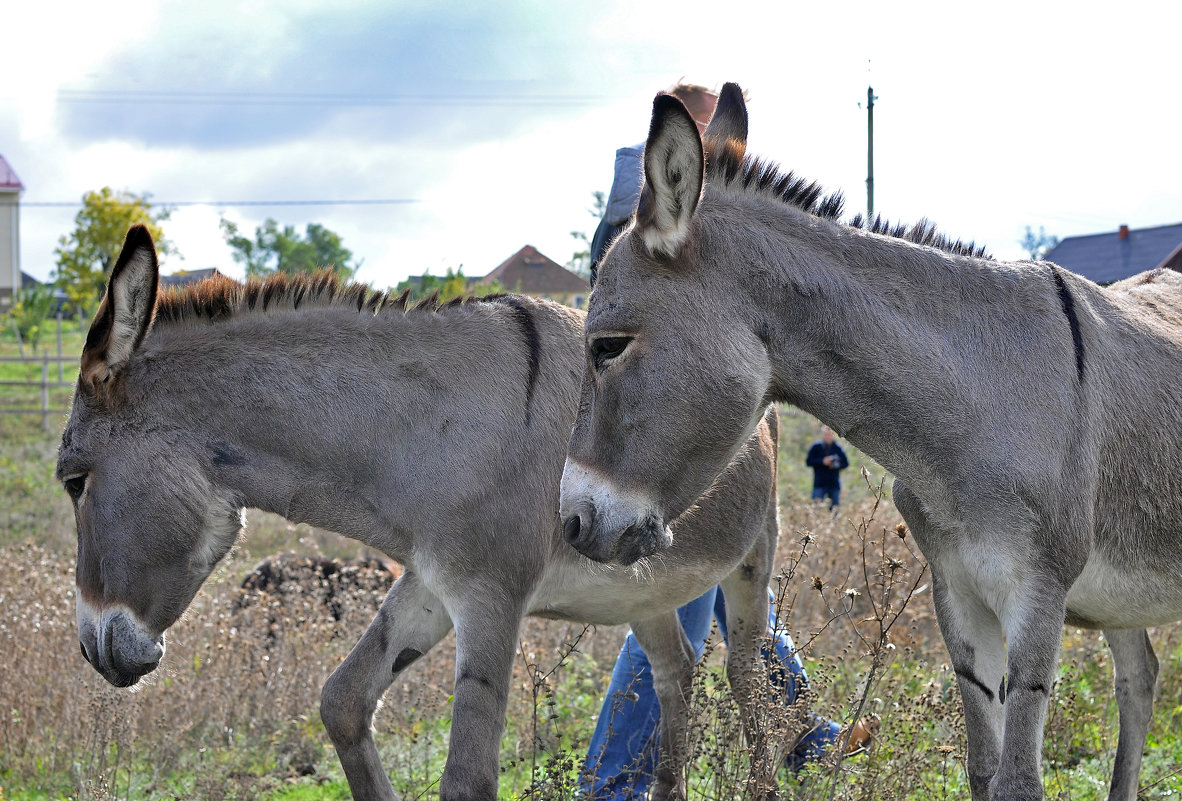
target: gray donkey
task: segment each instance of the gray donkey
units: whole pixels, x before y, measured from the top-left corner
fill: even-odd
[[[71,415],[62,439],[57,474],[74,502],[78,530],[77,617],[82,654],[112,685],[129,686],[157,667],[164,653],[164,635],[239,535],[245,507],[255,507],[348,535],[384,552],[405,566],[369,629],[323,688],[322,716],[357,800],[397,797],[380,763],[370,724],[379,699],[395,678],[455,626],[457,660],[450,748],[439,791],[443,800],[496,798],[500,745],[519,624],[526,614],[605,624],[628,622],[650,657],[662,712],[660,757],[653,798],[684,799],[688,702],[693,654],[674,609],[721,582],[731,634],[727,670],[753,738],[758,714],[753,704],[768,676],[760,655],[768,614],[766,590],[778,531],[776,495],[776,416],[769,409],[708,494],[676,522],[674,546],[639,569],[604,567],[566,545],[557,513],[560,474],[576,410],[582,366],[582,315],[551,303],[510,295],[426,307],[321,276],[239,284],[223,279],[159,297],[155,248],[145,227],[131,228],[86,342]],[[752,777],[769,796],[774,794],[774,768]],[[624,550],[619,558],[633,563],[641,554]]]
[[[585,334],[589,365],[561,489],[567,539],[592,558],[655,553],[670,541],[665,523],[683,512],[744,443],[770,401],[791,402],[834,428],[896,475],[892,497],[932,567],[939,623],[956,671],[965,709],[972,797],[979,801],[1041,798],[1040,747],[1064,624],[1103,629],[1114,658],[1120,728],[1110,800],[1134,800],[1159,667],[1144,627],[1179,620],[1182,610],[1182,274],[1156,270],[1105,289],[1049,263],[992,261],[970,246],[947,241],[925,222],[906,230],[875,221],[839,224],[840,198],[746,153],[747,115],[739,87],[729,83],[702,138],[679,100],[657,97],[644,157],[645,181],[635,219],[605,256],[590,302]]]

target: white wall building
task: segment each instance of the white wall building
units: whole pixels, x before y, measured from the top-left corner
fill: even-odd
[[[0,310],[6,309],[11,303],[12,294],[22,287],[22,275],[20,267],[19,222],[19,198],[24,188],[16,174],[0,154]]]

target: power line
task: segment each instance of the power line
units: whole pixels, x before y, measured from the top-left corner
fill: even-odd
[[[592,106],[609,100],[605,96],[564,94],[383,94],[340,93],[227,92],[128,90],[63,90],[57,92],[58,101],[74,103],[140,103],[182,105],[230,105],[365,106],[377,107],[412,106]]]
[[[409,203],[422,203],[417,197],[384,197],[373,200],[309,200],[285,201],[151,201],[152,206],[160,207],[169,206],[402,206]],[[27,201],[20,204],[21,208],[31,207],[44,208],[76,208],[82,205],[82,201]]]

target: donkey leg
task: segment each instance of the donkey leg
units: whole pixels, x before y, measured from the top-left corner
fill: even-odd
[[[509,601],[498,607],[491,602],[498,594],[469,587],[462,602],[450,605],[456,628],[456,675],[449,751],[440,785],[440,801],[494,801],[497,796],[501,736],[504,729],[513,662],[521,615],[521,603]]]
[[[760,542],[731,575],[721,582],[726,606],[727,652],[726,667],[728,679],[738,704],[745,736],[751,752],[751,773],[745,796],[760,799],[774,799],[780,797],[776,775],[784,757],[784,742],[774,743],[769,724],[776,715],[783,712],[783,703],[769,699],[768,665],[763,654],[769,619],[768,583],[770,578],[771,560],[769,542]],[[779,531],[774,509],[767,524],[773,526],[771,548]],[[773,663],[773,670],[782,667]]]
[[[951,533],[939,530],[929,519],[917,497],[897,479],[893,486],[893,500],[930,564],[933,576],[933,594],[938,623],[955,671],[964,709],[968,747],[968,771],[973,801],[990,801],[989,785],[999,768],[1004,719],[1005,641],[1001,623],[991,609],[972,593],[949,585],[939,567],[940,546],[951,539]]]
[[[1105,630],[1104,634],[1114,657],[1116,694],[1119,712],[1119,736],[1109,801],[1136,801],[1140,767],[1153,707],[1155,687],[1159,666],[1146,630]]]
[[[1043,798],[1041,755],[1048,704],[1057,666],[1066,609],[1066,588],[1059,586],[1057,578],[1047,574],[1033,573],[1011,591],[1010,606],[1005,625],[1009,647],[1004,737],[1001,762],[990,787],[994,799],[1021,801],[1037,801]]]
[[[692,673],[695,660],[695,653],[676,613],[670,612],[632,623],[633,633],[649,659],[652,669],[654,689],[660,705],[660,747],[653,785],[649,793],[650,801],[683,801],[686,797],[685,771],[688,755],[689,702],[692,690]]]
[[[955,672],[964,710],[968,745],[967,765],[973,801],[990,801],[990,784],[1000,764],[1004,723],[1006,653],[1003,629],[996,615],[979,599],[970,593],[960,592],[943,581],[933,565],[934,600],[939,624]]]
[[[400,671],[436,644],[451,629],[451,620],[441,602],[425,587],[415,573],[408,571],[395,582],[370,626],[343,662],[329,678],[322,691],[321,716],[342,764],[354,799],[361,801],[394,799],[398,798],[381,764],[372,731],[372,719],[380,698]]]

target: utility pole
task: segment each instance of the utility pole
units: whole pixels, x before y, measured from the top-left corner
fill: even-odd
[[[867,190],[867,221],[873,220],[874,210],[874,172],[873,149],[873,120],[874,102],[877,98],[873,92],[872,86],[868,86],[867,95],[868,123],[868,176],[866,180]]]

